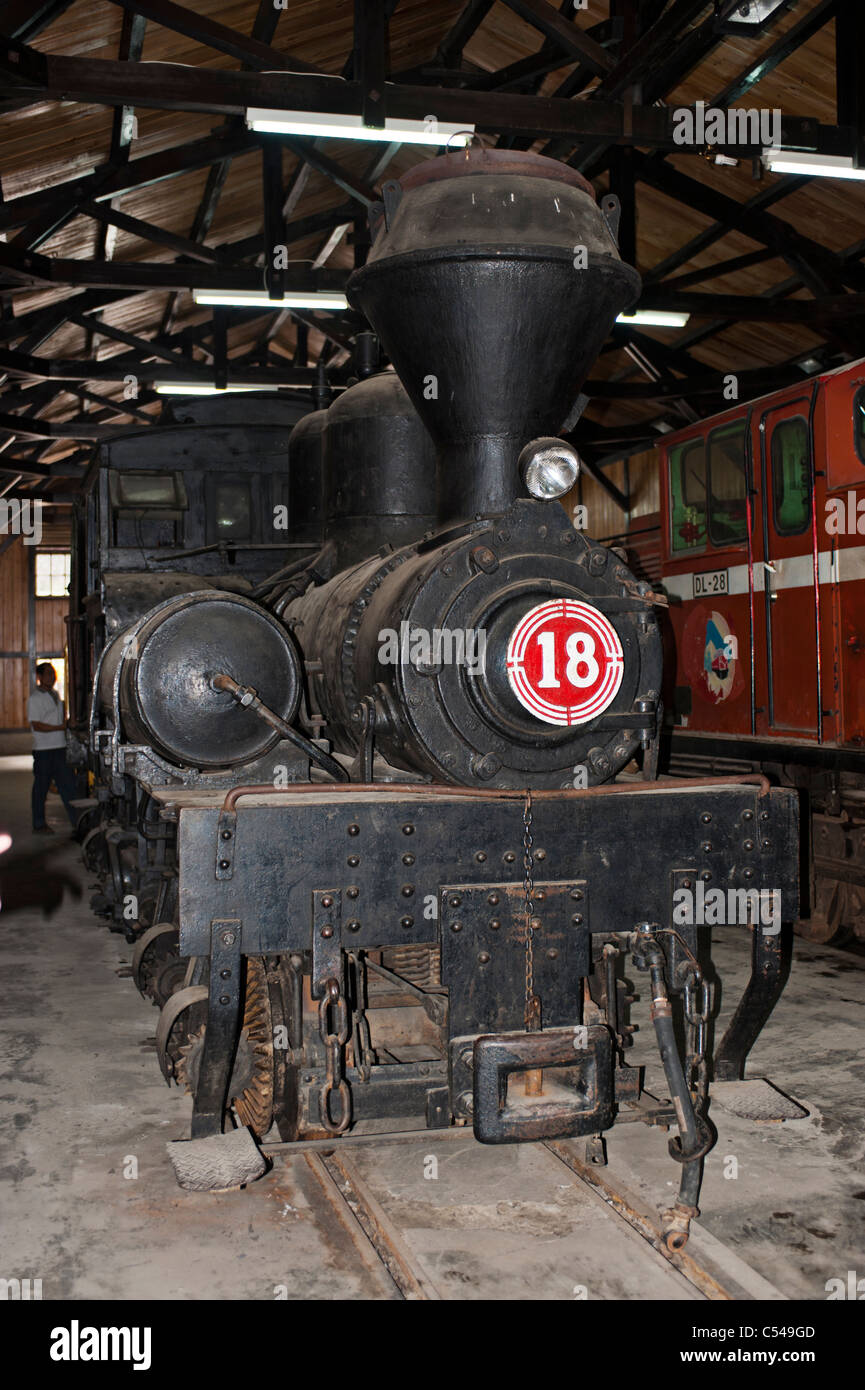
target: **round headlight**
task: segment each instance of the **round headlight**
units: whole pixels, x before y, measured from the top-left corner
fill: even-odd
[[[518,465],[522,482],[533,497],[543,500],[555,499],[564,495],[573,487],[580,470],[580,458],[572,446],[557,438],[541,438],[528,443],[519,455]]]

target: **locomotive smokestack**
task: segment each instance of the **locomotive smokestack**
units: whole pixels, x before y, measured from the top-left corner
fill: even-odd
[[[372,323],[437,447],[439,459],[439,520],[444,523],[468,519],[479,513],[501,513],[523,492],[516,463],[523,446],[535,438],[558,433],[617,315],[637,298],[641,282],[635,270],[624,264],[590,185],[578,172],[557,161],[523,152],[472,149],[433,158],[384,188],[385,203],[372,217],[373,246],[366,265],[354,272],[348,284],[349,299]]]

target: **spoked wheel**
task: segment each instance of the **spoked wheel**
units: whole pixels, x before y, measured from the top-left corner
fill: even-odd
[[[187,958],[179,956],[179,932],[175,923],[161,922],[149,927],[137,940],[132,961],[132,977],[140,993],[162,1007],[176,990],[182,986],[186,974]]]

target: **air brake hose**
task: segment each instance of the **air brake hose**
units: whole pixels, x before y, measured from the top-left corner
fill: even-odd
[[[241,707],[250,709],[302,752],[313,762],[337,780],[345,782],[351,780],[348,771],[336,760],[319,748],[311,741],[294,729],[276,713],[263,703],[255,690],[241,685],[226,674],[220,673],[211,678],[212,689],[229,692]]]
[[[659,946],[655,951],[646,951],[645,955],[650,966],[652,986],[652,1005],[651,1016],[668,1087],[676,1113],[679,1130],[679,1144],[674,1148],[675,1141],[671,1141],[671,1154],[682,1163],[678,1199],[672,1210],[670,1228],[665,1234],[666,1245],[673,1251],[683,1248],[687,1241],[690,1219],[698,1214],[697,1202],[702,1178],[702,1161],[712,1140],[701,1131],[684,1073],[675,1037],[671,1006],[664,981],[663,956]]]

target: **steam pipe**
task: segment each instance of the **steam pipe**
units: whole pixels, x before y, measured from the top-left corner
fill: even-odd
[[[226,673],[219,673],[211,678],[211,687],[215,690],[228,692],[243,707],[251,710],[289,741],[317,765],[339,781],[350,781],[348,772],[340,763],[317,747],[313,742],[295,730],[271,709],[262,703],[256,692],[249,687],[242,686]]]

